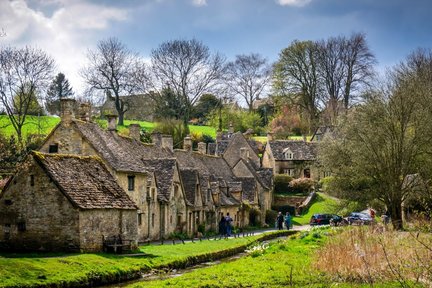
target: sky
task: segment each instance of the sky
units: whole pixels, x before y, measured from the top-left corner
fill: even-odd
[[[75,91],[79,93],[83,90],[84,84],[78,72],[85,64],[87,51],[96,47],[98,41],[111,37],[116,37],[130,49],[139,53],[143,57],[149,60],[152,49],[156,49],[162,42],[179,39],[196,39],[202,41],[213,52],[218,52],[226,56],[227,60],[233,60],[236,55],[258,53],[267,58],[270,63],[277,61],[280,51],[289,46],[293,40],[318,40],[341,35],[349,37],[353,33],[364,33],[371,50],[375,55],[378,62],[376,69],[381,72],[402,61],[417,48],[432,48],[432,1],[428,0],[0,0],[0,31],[4,31],[6,36],[0,38],[0,45],[20,46],[30,45],[44,50],[55,59],[57,66],[56,72],[61,72],[66,75]]]

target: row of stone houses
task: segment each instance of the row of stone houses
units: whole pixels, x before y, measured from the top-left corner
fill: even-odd
[[[3,248],[18,250],[70,250],[97,251],[102,249],[103,237],[117,236],[137,242],[166,238],[172,233],[179,232],[195,235],[199,229],[216,230],[219,219],[228,212],[233,216],[235,226],[244,227],[250,224],[264,223],[265,211],[271,208],[273,172],[271,168],[262,168],[255,147],[240,133],[231,133],[219,138],[216,144],[208,147],[203,143],[199,143],[198,152],[192,151],[192,142],[188,137],[184,142],[184,149],[173,150],[172,137],[154,134],[153,144],[145,144],[139,141],[139,125],[130,125],[130,137],[118,135],[116,128],[116,117],[108,115],[108,129],[104,130],[90,120],[90,107],[82,104],[78,120],[73,113],[74,100],[64,99],[62,103],[62,120],[48,136],[38,151],[31,154],[18,171],[8,182],[0,195],[0,244]]]

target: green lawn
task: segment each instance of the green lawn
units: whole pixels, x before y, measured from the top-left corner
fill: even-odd
[[[149,271],[150,269],[177,263],[187,263],[193,257],[221,251],[228,249],[237,248],[251,243],[263,236],[258,235],[249,237],[233,239],[212,241],[206,240],[199,242],[174,245],[152,245],[140,247],[140,251],[144,253],[141,257],[130,257],[118,255],[106,254],[71,254],[67,255],[51,254],[0,254],[0,287],[16,287],[29,286],[41,284],[51,285],[53,287],[64,283],[68,283],[69,287],[74,287],[73,283],[88,283],[93,279],[114,279],[121,276],[130,275],[135,272],[140,271]]]
[[[306,212],[302,215],[293,217],[293,223],[296,225],[304,225],[308,224],[310,219],[313,214],[320,213],[328,213],[333,214],[338,212],[338,202],[336,199],[329,196],[323,193],[317,193],[317,196],[313,203]]]
[[[241,259],[205,268],[201,268],[177,277],[163,280],[149,281],[143,281],[126,287],[132,288],[143,287],[329,287],[333,282],[329,277],[313,268],[312,264],[314,260],[314,252],[325,243],[328,235],[333,233],[329,230],[322,230],[318,229],[313,232],[304,232],[300,235],[271,242],[266,249],[256,251]],[[342,283],[338,283],[338,287],[353,287],[353,286]]]

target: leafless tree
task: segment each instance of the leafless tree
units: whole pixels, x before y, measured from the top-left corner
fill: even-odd
[[[282,50],[273,70],[273,86],[275,93],[288,98],[294,104],[299,106],[307,115],[310,129],[312,129],[317,125],[320,100],[320,81],[317,64],[317,44],[311,41],[300,41],[294,40],[290,46]]]
[[[265,58],[258,54],[253,54],[247,55],[237,55],[235,61],[229,62],[227,65],[226,82],[231,93],[234,97],[238,96],[244,99],[248,105],[249,111],[253,111],[253,104],[255,100],[259,99],[262,93],[267,87],[270,81],[271,75],[271,67]]]
[[[186,126],[189,119],[192,107],[203,93],[214,93],[219,84],[224,68],[225,59],[219,53],[211,54],[208,47],[199,41],[193,39],[191,40],[175,40],[162,43],[158,48],[152,51],[151,56],[152,68],[159,87],[160,88],[168,87],[181,97],[184,103],[183,120]]]
[[[140,92],[143,85],[137,81],[136,76],[145,73],[145,65],[139,57],[138,54],[131,51],[122,43],[116,38],[109,38],[98,42],[97,49],[88,51],[87,58],[90,63],[79,72],[89,86],[90,90],[96,90],[109,91],[113,97],[115,102],[115,107],[119,116],[118,125],[124,125],[124,115],[128,108],[126,103],[120,97],[122,93],[129,95],[133,93]]]
[[[34,100],[35,95],[41,95],[51,79],[54,67],[54,60],[43,51],[28,46],[23,48],[8,47],[0,49],[0,100],[6,111],[12,125],[16,131],[18,140],[22,148],[23,147],[22,128],[24,124],[29,110]]]

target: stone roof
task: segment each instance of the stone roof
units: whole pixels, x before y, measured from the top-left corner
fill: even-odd
[[[185,192],[187,202],[191,205],[196,205],[195,200],[195,195],[197,192],[196,187],[198,176],[198,171],[195,169],[181,169],[180,172],[180,176],[182,180],[183,185]]]
[[[289,159],[294,161],[298,160],[307,161],[311,161],[316,160],[316,143],[312,142],[299,141],[285,140],[277,140],[268,142],[274,158],[275,160],[284,161],[289,160],[284,158],[284,150],[288,148],[293,154],[293,159]]]
[[[215,155],[216,151],[216,143],[212,142],[213,143],[208,143],[207,146],[207,153],[210,155]]]
[[[216,144],[215,155],[219,156],[223,154],[226,150],[230,142],[230,140],[220,140],[216,142]]]
[[[311,139],[311,141],[321,141],[325,135],[330,134],[328,135],[332,135],[335,133],[336,127],[334,126],[319,126],[315,131]]]
[[[70,201],[81,209],[137,209],[134,203],[109,172],[99,157],[93,156],[82,156],[55,154],[47,154],[36,152],[32,152],[36,161],[59,188]]]
[[[218,155],[219,156],[223,154],[227,149],[231,142],[236,141],[238,140],[235,140],[239,137],[244,137],[242,133],[241,132],[238,132],[234,133],[226,133],[222,134],[222,140],[220,140],[216,141],[216,147],[214,155]],[[245,138],[248,143],[254,152],[258,155],[260,152],[260,143],[252,139],[247,139]],[[208,153],[211,154],[213,153]]]
[[[148,172],[148,170],[142,161],[142,159],[149,159],[172,158],[172,154],[169,150],[158,147],[152,144],[146,144],[128,137],[120,136],[116,132],[103,130],[95,123],[85,122],[77,120],[74,120],[75,125],[82,135],[91,143],[93,147],[100,155],[104,159],[108,162],[111,167],[117,171],[143,173]]]
[[[158,201],[169,201],[171,193],[171,188],[173,184],[174,177],[174,173],[176,168],[176,160],[173,158],[170,159],[166,158],[160,159],[141,159],[146,167],[150,167],[154,171],[158,190]]]
[[[239,179],[242,183],[242,200],[246,200],[250,202],[250,203],[255,202],[256,182],[254,178],[252,177],[239,177]]]
[[[234,198],[227,195],[223,192],[221,190],[220,197],[220,204],[223,206],[235,206],[240,205],[240,202]]]
[[[261,168],[258,170],[256,170],[257,175],[258,173],[258,178],[264,185],[268,189],[272,187],[273,175],[273,169],[271,168]]]

